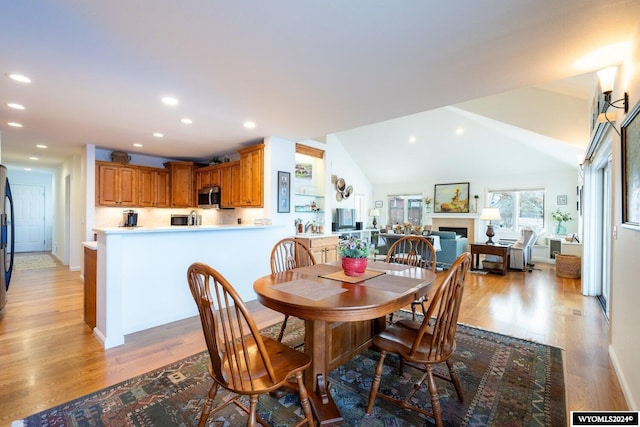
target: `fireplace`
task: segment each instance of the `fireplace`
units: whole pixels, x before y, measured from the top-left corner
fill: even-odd
[[[455,227],[445,226],[441,226],[437,229],[440,231],[446,231],[455,232],[457,236],[458,235],[459,235],[463,237],[468,237],[468,228],[466,227]]]

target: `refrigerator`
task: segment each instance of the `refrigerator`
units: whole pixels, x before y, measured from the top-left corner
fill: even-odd
[[[13,269],[14,253],[14,210],[10,187],[7,175],[7,170],[5,166],[0,165],[0,232],[1,236],[0,241],[0,311],[4,308],[7,302],[7,294],[9,287]]]

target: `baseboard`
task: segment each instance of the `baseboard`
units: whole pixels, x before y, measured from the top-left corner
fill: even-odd
[[[628,383],[617,358],[616,353],[612,346],[609,344],[609,355],[617,378],[622,390],[628,408],[633,409],[638,407],[633,396]]]

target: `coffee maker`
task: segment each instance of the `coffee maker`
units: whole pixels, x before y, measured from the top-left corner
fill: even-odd
[[[123,213],[123,226],[126,227],[136,227],[137,225],[137,219],[138,215],[136,211],[132,210],[124,210]]]

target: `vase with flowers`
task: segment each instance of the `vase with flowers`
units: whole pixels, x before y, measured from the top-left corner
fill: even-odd
[[[428,197],[424,197],[423,201],[425,206],[425,213],[430,213],[431,211],[431,204],[432,200],[431,198],[427,196]]]
[[[566,234],[566,227],[562,225],[564,221],[565,222],[569,221],[573,219],[569,212],[562,212],[559,208],[551,213],[552,220],[557,221],[557,225],[553,229],[553,233],[558,235],[562,235]]]
[[[338,246],[338,253],[341,258],[342,267],[344,272],[347,276],[360,276],[364,274],[368,263],[368,256],[370,252],[370,245],[366,240],[355,238],[351,238],[349,239],[344,239],[339,241]]]

